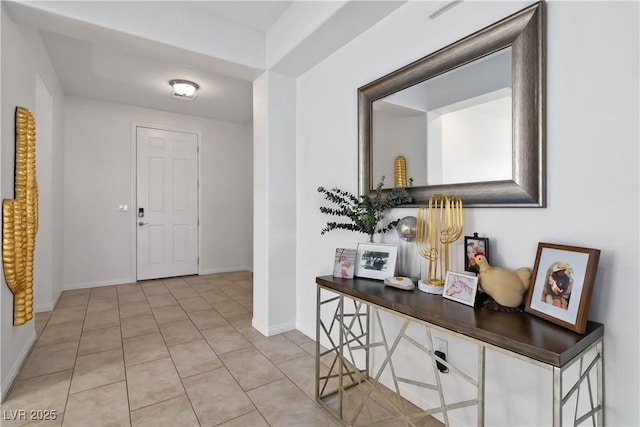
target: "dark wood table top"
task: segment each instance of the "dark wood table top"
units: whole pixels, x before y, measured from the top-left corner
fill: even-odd
[[[408,291],[386,286],[382,281],[362,278],[344,279],[331,276],[316,277],[316,283],[321,286],[355,298],[443,328],[560,368],[604,335],[604,324],[588,321],[585,334],[579,334],[523,311],[509,312],[496,311],[485,308],[475,308],[435,295],[425,293],[417,290]]]

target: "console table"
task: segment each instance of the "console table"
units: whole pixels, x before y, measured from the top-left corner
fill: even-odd
[[[563,411],[571,397],[579,397],[582,384],[586,381],[590,410],[578,415],[578,404],[572,409],[574,426],[590,418],[592,425],[604,425],[603,350],[604,325],[589,321],[585,334],[578,334],[525,312],[504,312],[472,307],[416,290],[407,291],[385,286],[381,281],[360,278],[344,279],[331,276],[316,277],[317,289],[316,371],[315,400],[344,425],[355,425],[385,370],[390,373],[397,392],[399,382],[438,392],[440,406],[409,414],[402,404],[396,405],[390,403],[395,416],[407,425],[413,425],[428,415],[440,413],[448,426],[448,411],[469,406],[477,406],[477,425],[484,424],[485,349],[491,349],[550,370],[553,376],[553,426],[562,426]],[[459,368],[437,356],[434,351],[432,331],[442,331],[475,344],[478,348],[477,375],[473,377]],[[392,358],[401,341],[407,342],[429,357],[435,381],[430,383],[396,375]],[[476,389],[477,398],[457,402],[445,402],[441,374],[436,367],[438,363],[446,366],[450,373],[457,375]],[[356,410],[347,416],[343,410],[343,401],[349,389],[354,386],[365,387]],[[402,325],[394,337],[384,330],[380,317],[382,311],[401,317]],[[374,373],[370,371],[370,351],[379,347],[384,353],[384,359]],[[562,373],[575,363],[579,363],[579,372],[575,383],[564,385]],[[421,343],[406,332],[410,324],[417,324],[426,331],[426,343]],[[329,370],[321,369],[320,357],[330,358]],[[378,338],[368,333],[375,324],[378,328]],[[330,343],[326,350],[321,348],[320,341]],[[593,388],[592,379],[594,369],[597,385]]]

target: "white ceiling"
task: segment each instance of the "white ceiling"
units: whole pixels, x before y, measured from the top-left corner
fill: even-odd
[[[45,46],[66,95],[84,97],[178,113],[237,122],[249,122],[252,118],[252,80],[256,73],[236,73],[223,61],[175,46],[170,46],[125,33],[74,21],[68,17],[33,7],[27,3],[9,3],[10,16],[18,23],[39,29]],[[222,19],[237,28],[241,26],[265,38],[267,30],[290,5],[292,1],[190,1],[171,3],[180,7],[172,16],[177,22],[191,20],[194,15],[222,26]],[[171,97],[170,79],[187,79],[199,83],[200,89],[195,101],[181,100]],[[161,10],[171,6],[166,2],[135,2],[137,13],[147,13],[151,19]],[[132,2],[109,2],[109,8],[123,8],[123,15]],[[85,7],[91,7],[92,2],[83,2]],[[193,32],[197,33],[201,30],[194,26]],[[202,28],[203,37],[209,36]],[[218,40],[224,46],[225,40]]]
[[[180,3],[188,6],[202,9],[255,29],[265,31],[274,23],[292,2],[291,0],[287,1],[237,1],[186,1]]]
[[[73,96],[86,97],[118,103],[191,115],[238,122],[249,122],[252,117],[252,82],[225,76],[206,68],[190,65],[189,62],[177,61],[170,55],[164,58],[147,54],[111,43],[103,45],[43,30],[42,37],[61,84],[66,94]],[[168,82],[172,79],[187,79],[198,83],[200,87],[197,98],[193,101],[179,99],[171,97],[172,89]]]
[[[12,20],[18,24],[38,30],[65,94],[195,116],[245,123],[252,120],[253,110],[252,82],[268,68],[273,71],[293,76],[300,75],[402,5],[407,0],[354,0],[178,1],[49,0],[45,1],[1,0]],[[171,79],[190,79],[201,86],[195,101],[181,100],[171,96]]]

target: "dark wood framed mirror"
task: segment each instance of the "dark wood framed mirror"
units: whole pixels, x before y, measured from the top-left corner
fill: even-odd
[[[426,205],[430,196],[439,193],[462,198],[465,207],[511,206],[516,207],[545,207],[545,40],[544,2],[539,2],[358,89],[359,165],[359,195],[371,195],[382,175],[386,176],[385,188],[393,185],[393,161],[396,156],[405,156],[407,165],[406,176],[414,179],[409,191],[414,199],[413,205]],[[486,132],[489,122],[493,126]]]

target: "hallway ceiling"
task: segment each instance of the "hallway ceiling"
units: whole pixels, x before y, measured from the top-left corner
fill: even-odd
[[[7,2],[10,17],[17,23],[38,29],[56,73],[66,95],[82,97],[202,117],[248,123],[252,118],[252,81],[262,70],[244,71],[214,57],[101,26],[88,24],[38,7],[46,2],[23,3]],[[173,18],[177,21],[193,21],[192,34],[208,36],[206,32],[198,28],[196,16],[201,20],[208,20],[219,25],[231,25],[234,30],[245,30],[265,37],[266,31],[290,5],[291,1],[211,1],[161,2],[147,1],[143,2],[109,2],[109,7],[126,9],[135,3],[137,15],[153,17],[160,10],[180,5]],[[195,101],[182,100],[171,97],[170,79],[193,79],[201,88]],[[231,44],[228,40],[211,40],[213,44]],[[106,2],[81,2],[88,5]],[[60,4],[67,2],[50,2]]]
[[[285,1],[237,1],[186,1],[180,3],[192,7],[202,9],[255,29],[265,31],[275,22],[292,2],[291,0]]]
[[[217,73],[205,64],[199,65],[195,62],[189,60],[188,55],[180,60],[170,55],[163,57],[121,45],[92,43],[84,40],[52,32],[41,30],[44,43],[65,93],[72,96],[85,97],[117,103],[196,116],[239,122],[249,122],[252,118],[252,82]],[[173,79],[185,79],[197,82],[200,86],[197,97],[194,101],[171,98],[172,89],[168,82]]]
[[[81,97],[201,117],[246,123],[253,119],[253,95],[252,82],[267,69],[295,77],[305,72],[402,5],[407,0],[368,0],[204,1],[2,1],[14,23],[39,30],[45,48],[66,95]],[[172,98],[169,82],[172,78],[192,80],[201,86],[195,101]]]

